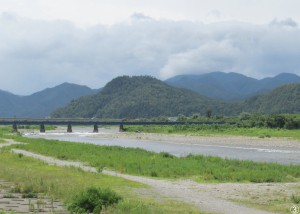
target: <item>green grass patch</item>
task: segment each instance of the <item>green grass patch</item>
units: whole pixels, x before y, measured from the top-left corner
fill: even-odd
[[[235,125],[231,125],[226,124],[222,125],[173,125],[175,126],[168,125],[164,126],[160,125],[134,126],[126,126],[126,131],[130,132],[134,132],[138,131],[148,133],[176,134],[182,134],[200,136],[243,136],[266,137],[285,137],[289,138],[300,139],[300,131],[298,130],[278,129],[274,129],[261,127],[261,128],[256,127],[250,128],[238,127]]]
[[[21,157],[6,150],[0,149],[0,178],[12,182],[16,184],[15,192],[33,192],[44,193],[53,198],[61,200],[67,204],[71,203],[74,196],[90,187],[103,188],[109,188],[115,191],[122,196],[123,200],[116,205],[108,208],[107,207],[108,213],[143,213],[147,214],[158,213],[200,213],[190,205],[176,201],[166,201],[159,202],[152,198],[142,198],[132,192],[140,187],[147,188],[145,185],[130,181],[121,178],[95,173],[85,172],[77,168],[64,168],[55,166],[51,166],[32,158],[25,157]]]
[[[14,145],[13,147],[23,149],[48,156],[52,156],[59,159],[70,160],[74,160],[84,162],[100,170],[106,167],[123,173],[162,178],[192,178],[199,182],[291,182],[300,180],[300,165],[283,165],[272,163],[259,163],[251,161],[224,159],[218,157],[214,157],[198,155],[189,155],[186,157],[175,157],[166,153],[155,153],[140,149],[129,148],[125,148],[114,146],[99,146],[90,144],[86,144],[66,142],[52,140],[23,138],[18,136],[15,140],[28,143],[24,145]]]
[[[259,200],[247,200],[239,199],[233,200],[231,201],[236,202],[242,204],[251,208],[255,208],[259,210],[266,211],[270,211],[268,212],[274,213],[291,214],[290,209],[293,205],[287,198],[280,198],[282,199],[268,200],[263,201]]]
[[[291,197],[293,203],[298,204],[300,204],[300,195],[296,195],[294,193]]]

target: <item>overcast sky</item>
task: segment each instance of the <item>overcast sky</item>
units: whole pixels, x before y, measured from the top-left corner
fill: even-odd
[[[151,75],[163,80],[178,74],[200,74],[215,71],[236,72],[257,78],[272,76],[284,72],[294,73],[300,75],[300,0],[294,0],[129,0],[0,0],[0,89],[23,95],[32,93],[47,87],[52,87],[64,82],[69,82],[86,85],[92,88],[100,88],[113,78],[120,75]]]

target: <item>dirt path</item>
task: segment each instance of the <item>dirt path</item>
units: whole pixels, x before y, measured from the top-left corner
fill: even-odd
[[[243,184],[200,184],[190,180],[173,181],[167,180],[160,180],[144,177],[122,174],[112,171],[103,170],[102,173],[104,174],[121,177],[130,180],[146,184],[152,187],[154,192],[157,194],[189,203],[190,203],[196,206],[202,211],[210,213],[230,214],[234,213],[253,214],[267,214],[271,212],[262,211],[246,207],[236,203],[229,201],[231,194],[237,193],[236,189],[243,188]],[[97,168],[87,166],[80,162],[67,161],[59,160],[54,158],[41,155],[22,150],[15,149],[11,150],[16,153],[20,153],[26,156],[29,156],[43,161],[49,164],[53,164],[59,166],[70,166],[79,167],[85,171],[94,172],[98,172]],[[254,185],[251,188],[259,189],[267,186],[270,184],[245,184],[249,186]]]
[[[10,139],[6,139],[6,141],[5,139],[6,143],[2,143],[0,144],[0,148],[3,147],[17,144],[22,144],[24,143],[16,142]]]

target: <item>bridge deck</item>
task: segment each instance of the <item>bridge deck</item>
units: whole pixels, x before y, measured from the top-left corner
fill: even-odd
[[[13,124],[22,125],[42,125],[40,124],[49,125],[70,125],[68,124],[77,125],[113,125],[111,126],[117,125],[115,126],[124,125],[173,125],[194,124],[234,124],[236,123],[215,122],[209,122],[211,121],[203,122],[154,122],[132,121],[105,121],[89,119],[24,119],[16,118],[10,119],[12,118],[5,119],[1,118],[3,119],[0,119],[0,125],[15,125]]]

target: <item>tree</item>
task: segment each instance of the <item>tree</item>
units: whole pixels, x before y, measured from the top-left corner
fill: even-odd
[[[199,114],[193,114],[190,118],[193,120],[199,120],[201,117],[201,115]]]
[[[210,119],[212,115],[212,110],[210,109],[208,109],[206,113],[207,118]]]
[[[179,114],[178,117],[177,121],[181,122],[185,122],[187,119],[185,115],[181,114]]]

